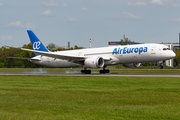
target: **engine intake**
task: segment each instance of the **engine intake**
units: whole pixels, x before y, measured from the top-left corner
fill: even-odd
[[[84,64],[86,67],[91,68],[102,68],[104,65],[104,59],[101,57],[91,57],[86,59],[85,58]]]

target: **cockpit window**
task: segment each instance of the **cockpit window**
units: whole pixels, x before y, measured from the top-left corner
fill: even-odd
[[[168,48],[163,48],[163,50],[171,50]]]

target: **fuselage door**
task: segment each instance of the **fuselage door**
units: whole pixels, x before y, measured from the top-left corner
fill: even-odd
[[[152,46],[151,49],[151,54],[156,54],[156,46]]]

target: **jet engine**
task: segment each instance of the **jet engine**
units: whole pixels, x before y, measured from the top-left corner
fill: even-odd
[[[129,68],[133,68],[140,67],[141,63],[130,63],[128,64],[123,64],[123,66]]]
[[[85,58],[84,64],[86,67],[91,68],[102,68],[104,65],[104,59],[101,57],[91,57],[86,59]]]

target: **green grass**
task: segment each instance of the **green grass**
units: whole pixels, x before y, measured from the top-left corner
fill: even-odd
[[[180,115],[180,82],[179,78],[148,78],[134,77],[136,78],[128,77],[68,77],[58,77],[36,76],[0,76],[0,119],[5,120],[37,120],[41,119],[46,120],[133,120],[158,120],[156,119],[163,120],[169,119],[170,120],[175,120],[179,119]]]

